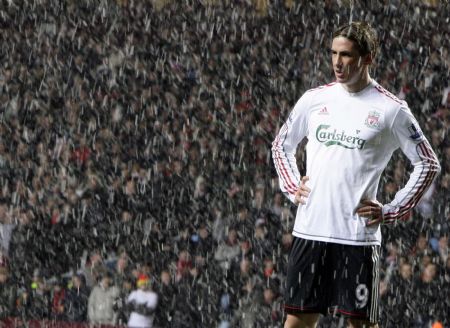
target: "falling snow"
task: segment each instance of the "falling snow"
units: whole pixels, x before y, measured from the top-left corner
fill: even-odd
[[[450,8],[447,1],[277,1],[201,0],[105,1],[9,0],[0,2],[1,54],[0,77],[0,254],[0,320],[57,320],[62,327],[62,322],[94,322],[125,327],[131,311],[126,300],[138,282],[149,282],[159,299],[154,314],[154,327],[283,327],[282,297],[295,208],[280,194],[269,145],[301,93],[332,80],[329,51],[331,31],[337,26],[351,20],[367,20],[377,29],[382,45],[371,75],[382,85],[407,101],[437,154],[444,169],[407,222],[383,230],[384,241],[381,268],[381,326],[386,327],[423,327],[438,322],[450,326],[450,278],[449,235],[450,141],[448,137],[450,112]],[[399,152],[394,154],[379,187],[379,200],[386,203],[406,181],[412,164]],[[342,327],[342,320],[331,317],[321,319],[320,327]],[[305,158],[299,151],[298,165],[303,174]],[[110,281],[109,288],[100,289],[96,281]]]

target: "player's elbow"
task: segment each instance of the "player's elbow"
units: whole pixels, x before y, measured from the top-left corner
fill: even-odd
[[[442,168],[438,160],[436,158],[433,162],[432,160],[430,164],[429,163],[430,170],[436,173],[436,175],[440,174],[440,173],[442,169]]]
[[[277,139],[275,139],[271,144],[271,149],[272,153],[275,153],[279,146],[278,145]]]
[[[279,145],[276,140],[272,142],[272,146],[271,150],[272,156],[275,160],[276,159],[280,158],[280,155],[283,150],[283,148],[279,146]]]
[[[430,157],[422,159],[419,163],[418,161],[414,166],[416,166],[416,165],[420,167],[426,171],[435,173],[435,175],[438,175],[441,171],[441,166],[437,158],[435,157]]]

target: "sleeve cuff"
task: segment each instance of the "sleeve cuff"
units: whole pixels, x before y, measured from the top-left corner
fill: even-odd
[[[287,193],[287,192],[283,194],[295,205],[298,205],[296,204],[295,203],[295,195],[293,194]]]

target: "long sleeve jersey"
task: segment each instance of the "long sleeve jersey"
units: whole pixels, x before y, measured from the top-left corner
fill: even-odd
[[[298,101],[272,144],[272,154],[282,192],[293,202],[300,183],[300,176],[295,157],[298,144],[306,137],[306,175],[310,178],[306,185],[311,189],[310,197],[305,198],[306,204],[298,207],[292,235],[306,239],[353,245],[381,245],[380,225],[366,226],[367,218],[359,216],[356,211],[363,199],[375,200],[381,175],[395,150],[401,148],[414,167],[407,182],[390,203],[383,205],[383,223],[391,223],[407,217],[412,209],[419,201],[440,170],[440,166],[436,156],[405,101],[399,99],[372,80],[368,86],[359,92],[350,94],[340,83],[335,82],[307,91]]]

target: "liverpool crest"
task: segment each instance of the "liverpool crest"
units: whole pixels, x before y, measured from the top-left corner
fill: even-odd
[[[365,121],[365,125],[370,128],[374,128],[377,129],[380,127],[380,123],[379,119],[380,117],[380,113],[376,111],[370,111]]]

